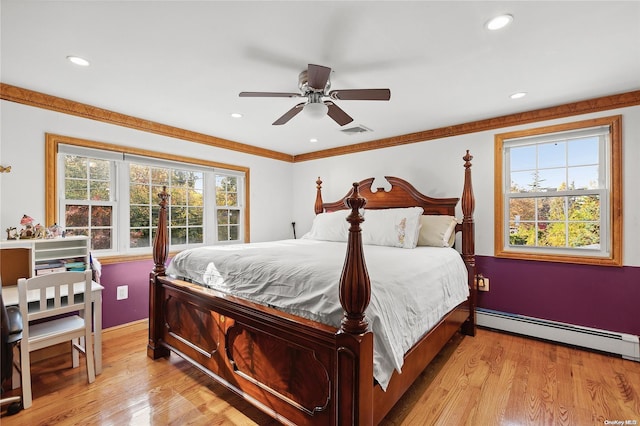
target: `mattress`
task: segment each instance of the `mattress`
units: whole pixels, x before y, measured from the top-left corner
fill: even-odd
[[[168,275],[186,280],[331,326],[339,327],[343,312],[339,299],[339,281],[346,254],[346,243],[300,239],[256,243],[199,247],[180,252],[172,259],[167,269]],[[370,245],[364,245],[363,250],[371,284],[371,300],[365,315],[374,334],[374,377],[385,390],[394,370],[401,372],[404,354],[451,310],[465,300],[469,295],[467,271],[459,253],[452,248],[418,247],[411,249]]]

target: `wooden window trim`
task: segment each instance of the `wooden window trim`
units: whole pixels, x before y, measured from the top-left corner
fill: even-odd
[[[495,163],[494,184],[494,252],[496,257],[515,259],[610,266],[622,266],[623,229],[622,192],[622,115],[618,115],[581,121],[499,134],[495,135],[494,159]],[[521,251],[510,251],[504,249],[504,209],[503,186],[504,174],[503,153],[504,140],[574,130],[598,126],[609,126],[610,131],[611,157],[609,167],[611,179],[610,192],[610,220],[611,248],[609,257],[548,254],[544,253],[529,253]]]

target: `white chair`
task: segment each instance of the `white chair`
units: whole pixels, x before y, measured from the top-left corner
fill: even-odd
[[[77,351],[84,352],[89,383],[95,382],[95,369],[92,344],[92,329],[91,270],[83,272],[60,272],[18,280],[19,304],[21,314],[24,321],[21,349],[21,358],[23,405],[25,409],[30,407],[32,403],[30,364],[30,352],[71,340],[75,362]],[[80,337],[84,339],[84,347],[79,344]],[[38,302],[27,302],[36,298]],[[80,314],[69,315],[75,312]],[[75,368],[77,363],[73,362]]]

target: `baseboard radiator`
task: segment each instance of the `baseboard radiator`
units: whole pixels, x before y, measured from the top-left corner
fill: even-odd
[[[619,355],[626,359],[640,362],[640,346],[639,337],[635,335],[613,332],[525,316],[480,308],[477,308],[477,325],[489,328],[566,344]]]

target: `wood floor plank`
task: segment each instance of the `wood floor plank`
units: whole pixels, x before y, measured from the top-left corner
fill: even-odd
[[[569,347],[560,346],[522,337],[480,329],[475,338],[455,336],[381,423],[386,426],[409,425],[603,425],[607,421],[629,421],[628,425],[640,425],[640,363]],[[76,369],[71,368],[70,357],[60,356],[36,362],[32,368],[33,384],[33,406],[13,416],[2,415],[1,426],[44,425],[250,425],[278,425],[276,421],[247,403],[177,356],[152,361],[146,355],[147,323],[140,322],[127,326],[106,330],[103,339],[103,372],[93,384],[88,384],[83,363]]]

